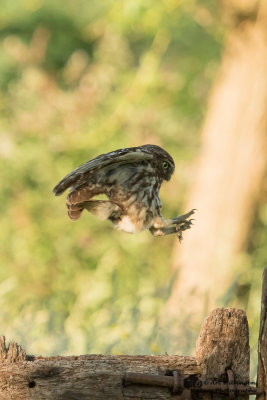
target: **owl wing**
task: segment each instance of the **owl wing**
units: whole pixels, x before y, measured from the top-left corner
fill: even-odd
[[[103,154],[91,160],[80,166],[71,172],[62,179],[55,187],[53,191],[57,196],[62,194],[66,189],[71,187],[76,190],[80,188],[89,183],[90,177],[98,173],[102,169],[108,166],[119,165],[134,163],[146,160],[151,160],[153,157],[153,155],[139,147],[134,147],[132,148],[126,148],[117,150],[109,153]]]

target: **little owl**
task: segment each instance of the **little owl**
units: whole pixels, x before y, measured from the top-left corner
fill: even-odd
[[[61,195],[66,189],[70,188],[66,203],[68,210],[68,214],[71,220],[78,220],[84,208],[102,220],[110,220],[117,229],[131,233],[136,233],[148,229],[155,236],[161,236],[176,233],[181,241],[183,231],[190,228],[192,223],[190,216],[194,214],[194,209],[186,214],[170,219],[164,219],[161,213],[161,202],[159,198],[159,191],[163,180],[169,181],[174,171],[175,165],[171,156],[159,146],[147,144],[143,146],[119,149],[106,154],[102,154],[80,166],[63,178],[54,188],[55,195]],[[99,194],[107,195],[107,200],[94,199]]]

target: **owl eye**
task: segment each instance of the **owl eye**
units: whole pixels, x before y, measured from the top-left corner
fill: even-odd
[[[169,169],[170,166],[168,162],[164,161],[162,164],[163,169],[165,170]]]

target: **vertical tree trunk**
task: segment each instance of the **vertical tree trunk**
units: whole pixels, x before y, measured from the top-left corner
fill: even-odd
[[[257,387],[262,390],[262,394],[257,396],[257,400],[267,400],[267,267],[266,267],[263,274],[262,295],[261,307],[260,326],[259,338],[258,347],[258,366],[257,383]]]
[[[202,145],[192,190],[186,209],[197,208],[195,226],[185,236],[182,246],[174,245],[173,264],[179,273],[164,314],[173,319],[177,317],[179,304],[179,313],[183,316],[177,319],[186,319],[188,326],[198,324],[206,313],[216,304],[220,305],[220,300],[229,286],[234,275],[233,267],[237,255],[246,248],[252,224],[262,192],[264,175],[266,171],[267,151],[266,143],[267,121],[267,2],[228,0],[223,7],[231,8],[231,18],[235,23],[228,36],[220,70],[211,94],[202,136]],[[247,15],[241,8],[245,5],[252,6]],[[242,21],[238,18],[243,12]],[[256,3],[258,9],[252,9]]]

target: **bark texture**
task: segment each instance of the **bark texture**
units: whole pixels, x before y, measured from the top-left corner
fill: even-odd
[[[220,308],[212,311],[203,324],[198,338],[196,344],[196,359],[202,366],[202,373],[205,378],[209,379],[222,379],[225,375],[227,369],[231,369],[237,381],[245,383],[249,381],[250,352],[249,341],[249,332],[247,318],[245,312],[242,310],[231,308]]]
[[[257,400],[267,400],[267,269],[266,267],[263,274],[262,297],[261,307],[260,328],[259,336],[258,357],[258,366],[257,383],[257,387],[261,389],[266,392],[258,396],[257,395]]]
[[[241,383],[245,384],[249,382],[250,357],[249,336],[249,331],[246,313],[242,310],[231,308],[221,308],[213,310],[205,320],[203,324],[198,338],[196,344],[196,358],[202,367],[202,379],[211,382],[231,381],[233,385],[232,390],[234,393],[234,383]],[[199,395],[199,400],[209,400],[213,399],[214,394],[204,393]],[[216,400],[226,399],[221,394],[216,394]],[[244,399],[249,399],[248,393],[238,397]],[[231,372],[231,375],[227,375]]]
[[[172,399],[171,389],[166,388],[134,385],[124,386],[123,379],[126,372],[140,372],[158,375],[164,375],[167,370],[181,370],[187,373],[200,374],[201,370],[194,358],[175,356],[117,356],[95,355],[88,355],[84,356],[62,357],[35,357],[30,361],[11,363],[7,361],[0,364],[0,400],[87,400],[91,399],[98,400],[112,399],[116,400],[149,399]]]

